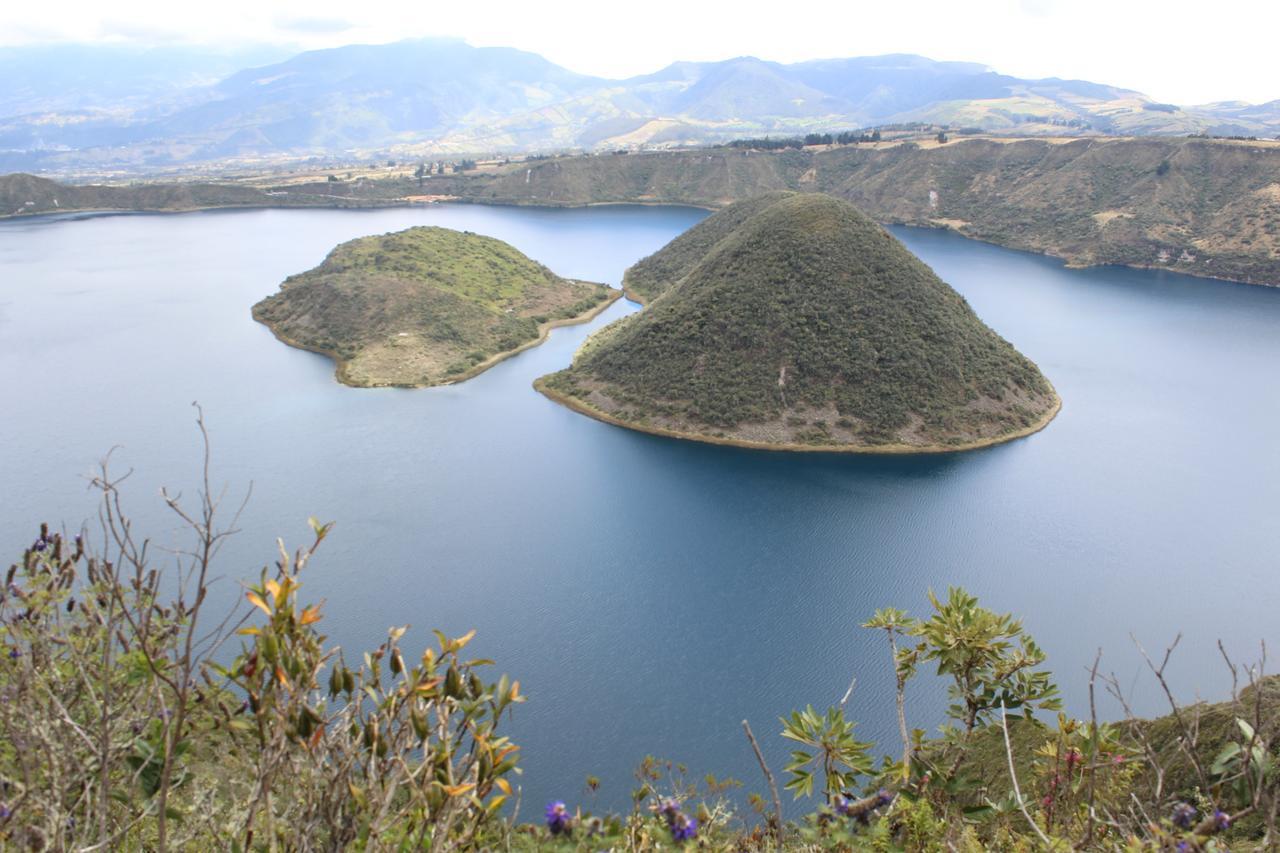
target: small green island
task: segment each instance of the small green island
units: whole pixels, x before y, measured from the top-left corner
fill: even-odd
[[[640,431],[707,442],[768,449],[893,453],[951,451],[991,445],[1029,434],[1043,428],[1061,408],[1057,393],[1036,366],[977,318],[965,300],[895,238],[848,203],[823,194],[780,192],[745,200],[718,212],[626,272],[626,291],[649,307],[597,331],[583,344],[570,368],[538,379],[535,386],[547,396],[591,417]]]
[[[337,364],[338,381],[356,387],[419,387],[457,382],[474,376],[508,356],[541,342],[552,327],[589,321],[620,296],[622,292],[605,285],[562,278],[508,244],[494,238],[437,227],[415,227],[403,231],[355,239],[335,247],[318,267],[286,279],[279,291],[253,306],[253,315],[285,343],[330,356]]]

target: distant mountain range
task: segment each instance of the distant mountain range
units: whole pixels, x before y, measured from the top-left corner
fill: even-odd
[[[679,62],[647,75],[617,81],[574,73],[529,52],[506,48],[474,48],[459,40],[434,38],[305,52],[282,60],[267,48],[221,53],[175,48],[141,51],[117,47],[0,48],[0,171],[159,170],[204,163],[258,163],[316,157],[420,157],[467,153],[655,147],[716,142],[744,136],[797,134],[916,122],[1018,135],[1135,135],[1152,134],[1275,135],[1280,133],[1280,100],[1258,105],[1233,102],[1186,107],[1157,103],[1139,92],[1078,80],[1015,78],[974,63],[940,62],[907,54],[781,64],[746,56],[717,62]]]

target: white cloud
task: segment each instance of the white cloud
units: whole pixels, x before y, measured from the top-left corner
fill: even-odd
[[[342,18],[304,17],[277,17],[272,21],[275,29],[296,34],[329,34],[344,33],[354,29],[356,25],[350,21]]]
[[[152,25],[143,21],[114,18],[107,18],[98,23],[96,41],[123,41],[151,45],[179,43],[188,40],[187,34],[178,28],[170,29]]]
[[[1055,0],[1020,0],[1020,7],[1023,12],[1029,15],[1040,17],[1047,17],[1053,14],[1056,9],[1056,5]]]

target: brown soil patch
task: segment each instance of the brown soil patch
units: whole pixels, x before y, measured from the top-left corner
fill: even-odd
[[[1133,218],[1132,214],[1118,210],[1107,210],[1093,214],[1092,217],[1100,228],[1104,228],[1112,221],[1119,218]]]
[[[1019,405],[1034,409],[1044,405],[1044,399],[1037,401],[1022,392],[1002,401],[982,397],[965,407],[976,415],[970,434],[963,439],[943,443],[928,435],[922,418],[913,414],[907,424],[886,443],[868,443],[860,437],[858,419],[841,416],[833,405],[790,412],[774,420],[741,424],[723,431],[691,426],[681,419],[663,416],[638,416],[630,407],[611,396],[606,384],[587,380],[578,380],[586,395],[571,396],[547,387],[543,379],[534,382],[535,388],[553,400],[588,416],[616,425],[647,433],[708,443],[759,449],[884,454],[948,452],[991,446],[1035,433],[1044,428],[1058,413],[1062,402],[1055,392],[1041,416],[1025,428],[1001,432],[996,425],[981,415]]]

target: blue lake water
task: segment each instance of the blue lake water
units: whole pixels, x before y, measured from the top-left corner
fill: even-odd
[[[1065,400],[1062,414],[1042,433],[1004,446],[960,455],[885,458],[775,454],[705,446],[632,433],[573,414],[532,391],[531,380],[566,365],[586,333],[636,307],[621,301],[590,325],[559,330],[545,343],[455,388],[356,391],[336,384],[327,359],[282,345],[250,318],[249,306],[344,239],[429,223],[501,237],[563,275],[619,283],[624,269],[706,215],[693,209],[622,207],[552,210],[449,206],[371,211],[253,211],[0,222],[0,545],[15,559],[43,520],[75,527],[95,512],[84,478],[113,445],[118,468],[133,468],[127,493],[139,527],[172,544],[175,528],[156,495],[161,484],[194,492],[200,456],[190,402],[204,405],[215,452],[215,476],[236,494],[253,481],[249,513],[221,562],[223,597],[273,557],[275,536],[301,545],[310,514],[338,524],[308,572],[306,593],[324,600],[328,635],[349,650],[376,646],[390,625],[412,624],[409,644],[426,645],[433,625],[454,633],[479,628],[475,648],[521,680],[529,697],[511,728],[524,750],[526,817],[552,797],[578,802],[587,773],[603,779],[598,805],[624,805],[632,767],[647,753],[684,761],[696,778],[711,770],[762,787],[739,723],[749,718],[777,771],[786,753],[775,718],[796,706],[833,704],[857,675],[850,707],[864,737],[896,750],[890,671],[882,638],[857,627],[881,605],[925,612],[927,589],[963,584],[990,606],[1019,613],[1048,654],[1071,710],[1087,710],[1086,670],[1098,648],[1145,713],[1160,709],[1129,636],[1157,648],[1185,633],[1170,674],[1184,697],[1221,698],[1230,684],[1214,644],[1220,637],[1237,657],[1255,658],[1259,641],[1280,641],[1280,380],[1280,290],[1123,269],[1065,270],[1057,262],[926,230],[893,232],[968,298],[981,317],[1041,366]],[[924,681],[909,694],[910,724],[930,729],[939,722],[937,685]]]

